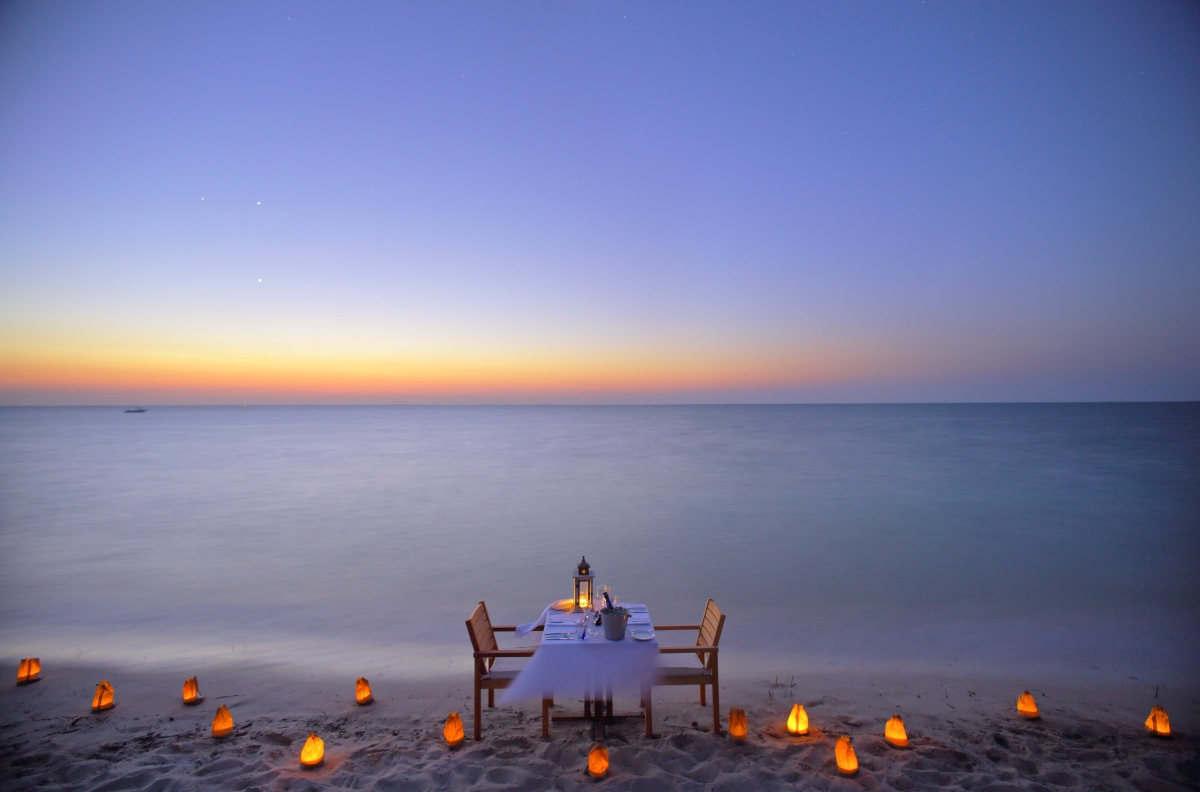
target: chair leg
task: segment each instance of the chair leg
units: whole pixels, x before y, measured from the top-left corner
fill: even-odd
[[[605,703],[606,709],[606,720],[608,723],[612,723],[614,718],[613,695],[613,691],[610,685],[606,691],[606,699]]]
[[[700,691],[700,706],[706,706],[706,694],[705,685],[701,684],[699,687]]]
[[[494,708],[495,704],[494,703],[494,689],[488,688],[488,708]]]
[[[477,665],[474,689],[474,741],[481,741],[481,690],[479,670]]]
[[[714,735],[721,735],[721,719],[719,699],[719,681],[717,659],[716,653],[712,655],[711,668],[713,681],[712,687]]]
[[[550,738],[550,714],[549,712],[551,699],[546,698],[542,698],[542,737],[546,739]]]

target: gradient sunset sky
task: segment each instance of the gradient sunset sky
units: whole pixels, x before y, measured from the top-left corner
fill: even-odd
[[[0,5],[0,404],[230,404],[234,403],[1023,401],[1200,399],[1200,7],[1192,3],[436,3],[25,3]]]

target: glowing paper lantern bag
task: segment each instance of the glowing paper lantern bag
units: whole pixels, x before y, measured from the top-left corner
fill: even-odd
[[[443,732],[444,737],[449,747],[454,748],[462,744],[465,738],[463,722],[458,712],[452,712],[448,717],[445,724]]]
[[[858,764],[856,754],[848,736],[840,736],[837,740],[835,747],[835,758],[839,772],[844,775],[852,775],[858,771]]]
[[[731,708],[728,716],[730,736],[737,740],[745,740],[748,730],[747,718],[743,709],[739,708]]]
[[[203,701],[204,697],[200,694],[197,677],[193,677],[186,680],[182,688],[183,703],[186,705],[196,705]]]
[[[1145,723],[1146,728],[1154,735],[1162,737],[1169,737],[1171,733],[1170,725],[1168,716],[1162,706],[1154,705],[1148,718]]]
[[[890,720],[885,724],[885,740],[890,744],[896,747],[903,748],[908,746],[908,740],[905,727],[902,720],[898,714],[894,714]]]
[[[303,767],[315,767],[319,765],[323,762],[324,754],[324,745],[323,740],[314,733],[310,733],[302,749],[300,760]]]
[[[373,702],[373,695],[368,680],[361,677],[356,680],[356,702],[360,705],[366,705]]]
[[[588,772],[594,779],[600,779],[606,774],[609,767],[609,758],[607,750],[602,744],[598,743],[590,750],[588,758]]]
[[[92,704],[92,712],[98,712],[112,708],[115,704],[114,699],[114,690],[112,685],[107,681],[102,681],[97,685]]]
[[[1038,719],[1040,715],[1035,701],[1030,691],[1027,690],[1022,693],[1017,702],[1017,707],[1018,713],[1022,718],[1029,719]]]
[[[233,732],[234,724],[230,711],[226,705],[221,705],[216,712],[212,724],[212,736],[215,738],[223,738],[228,736]]]
[[[803,706],[795,703],[787,720],[787,729],[789,733],[794,736],[802,736],[807,734],[809,729],[809,722],[807,714]]]
[[[17,684],[22,685],[34,682],[40,679],[41,664],[39,658],[25,658],[20,661],[17,679]]]

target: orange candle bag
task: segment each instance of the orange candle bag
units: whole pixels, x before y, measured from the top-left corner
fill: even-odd
[[[858,763],[856,755],[849,736],[840,736],[837,740],[835,747],[835,757],[839,773],[847,776],[854,775],[858,769]]]
[[[196,705],[203,701],[204,697],[200,694],[197,677],[193,677],[186,680],[183,686],[182,692],[183,702],[186,705]]]
[[[112,708],[115,704],[113,686],[107,681],[102,681],[97,685],[92,704],[92,712],[98,712]]]
[[[324,741],[314,733],[310,733],[301,751],[300,761],[302,766],[308,768],[317,767],[323,762],[324,754]]]
[[[894,747],[903,748],[908,746],[908,740],[904,723],[898,714],[894,714],[890,720],[885,725],[885,740]]]
[[[607,750],[602,744],[598,743],[590,750],[588,758],[588,772],[591,777],[598,780],[605,776],[609,767],[609,758]]]
[[[221,705],[216,712],[212,724],[212,736],[215,738],[223,738],[228,736],[233,732],[234,724],[230,711],[226,705]]]
[[[357,704],[362,705],[366,705],[373,702],[373,695],[368,680],[361,677],[356,680],[356,691],[355,695]]]
[[[809,720],[804,707],[795,703],[787,720],[787,729],[789,734],[795,736],[802,736],[807,734],[809,730]]]
[[[1030,691],[1026,690],[1018,699],[1017,704],[1017,710],[1019,715],[1023,718],[1031,720],[1041,718],[1035,701]]]
[[[463,743],[465,736],[463,722],[458,712],[452,712],[448,717],[444,727],[443,734],[449,748],[457,748]]]
[[[38,681],[40,677],[41,666],[40,659],[36,658],[25,658],[20,661],[17,679],[17,685],[23,685]]]

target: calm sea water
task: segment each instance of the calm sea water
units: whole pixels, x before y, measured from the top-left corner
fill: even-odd
[[[710,596],[728,613],[722,667],[725,674],[769,675],[845,665],[1089,676],[1128,675],[1165,681],[1200,679],[1200,404],[887,406],[154,408],[141,415],[114,409],[0,409],[0,653],[57,659],[172,664],[252,658],[344,673],[467,674],[470,653],[463,622],[477,601],[486,600],[497,624],[532,620],[548,600],[569,595],[571,569],[585,553],[602,582],[627,601],[646,601],[659,621],[696,621]]]

